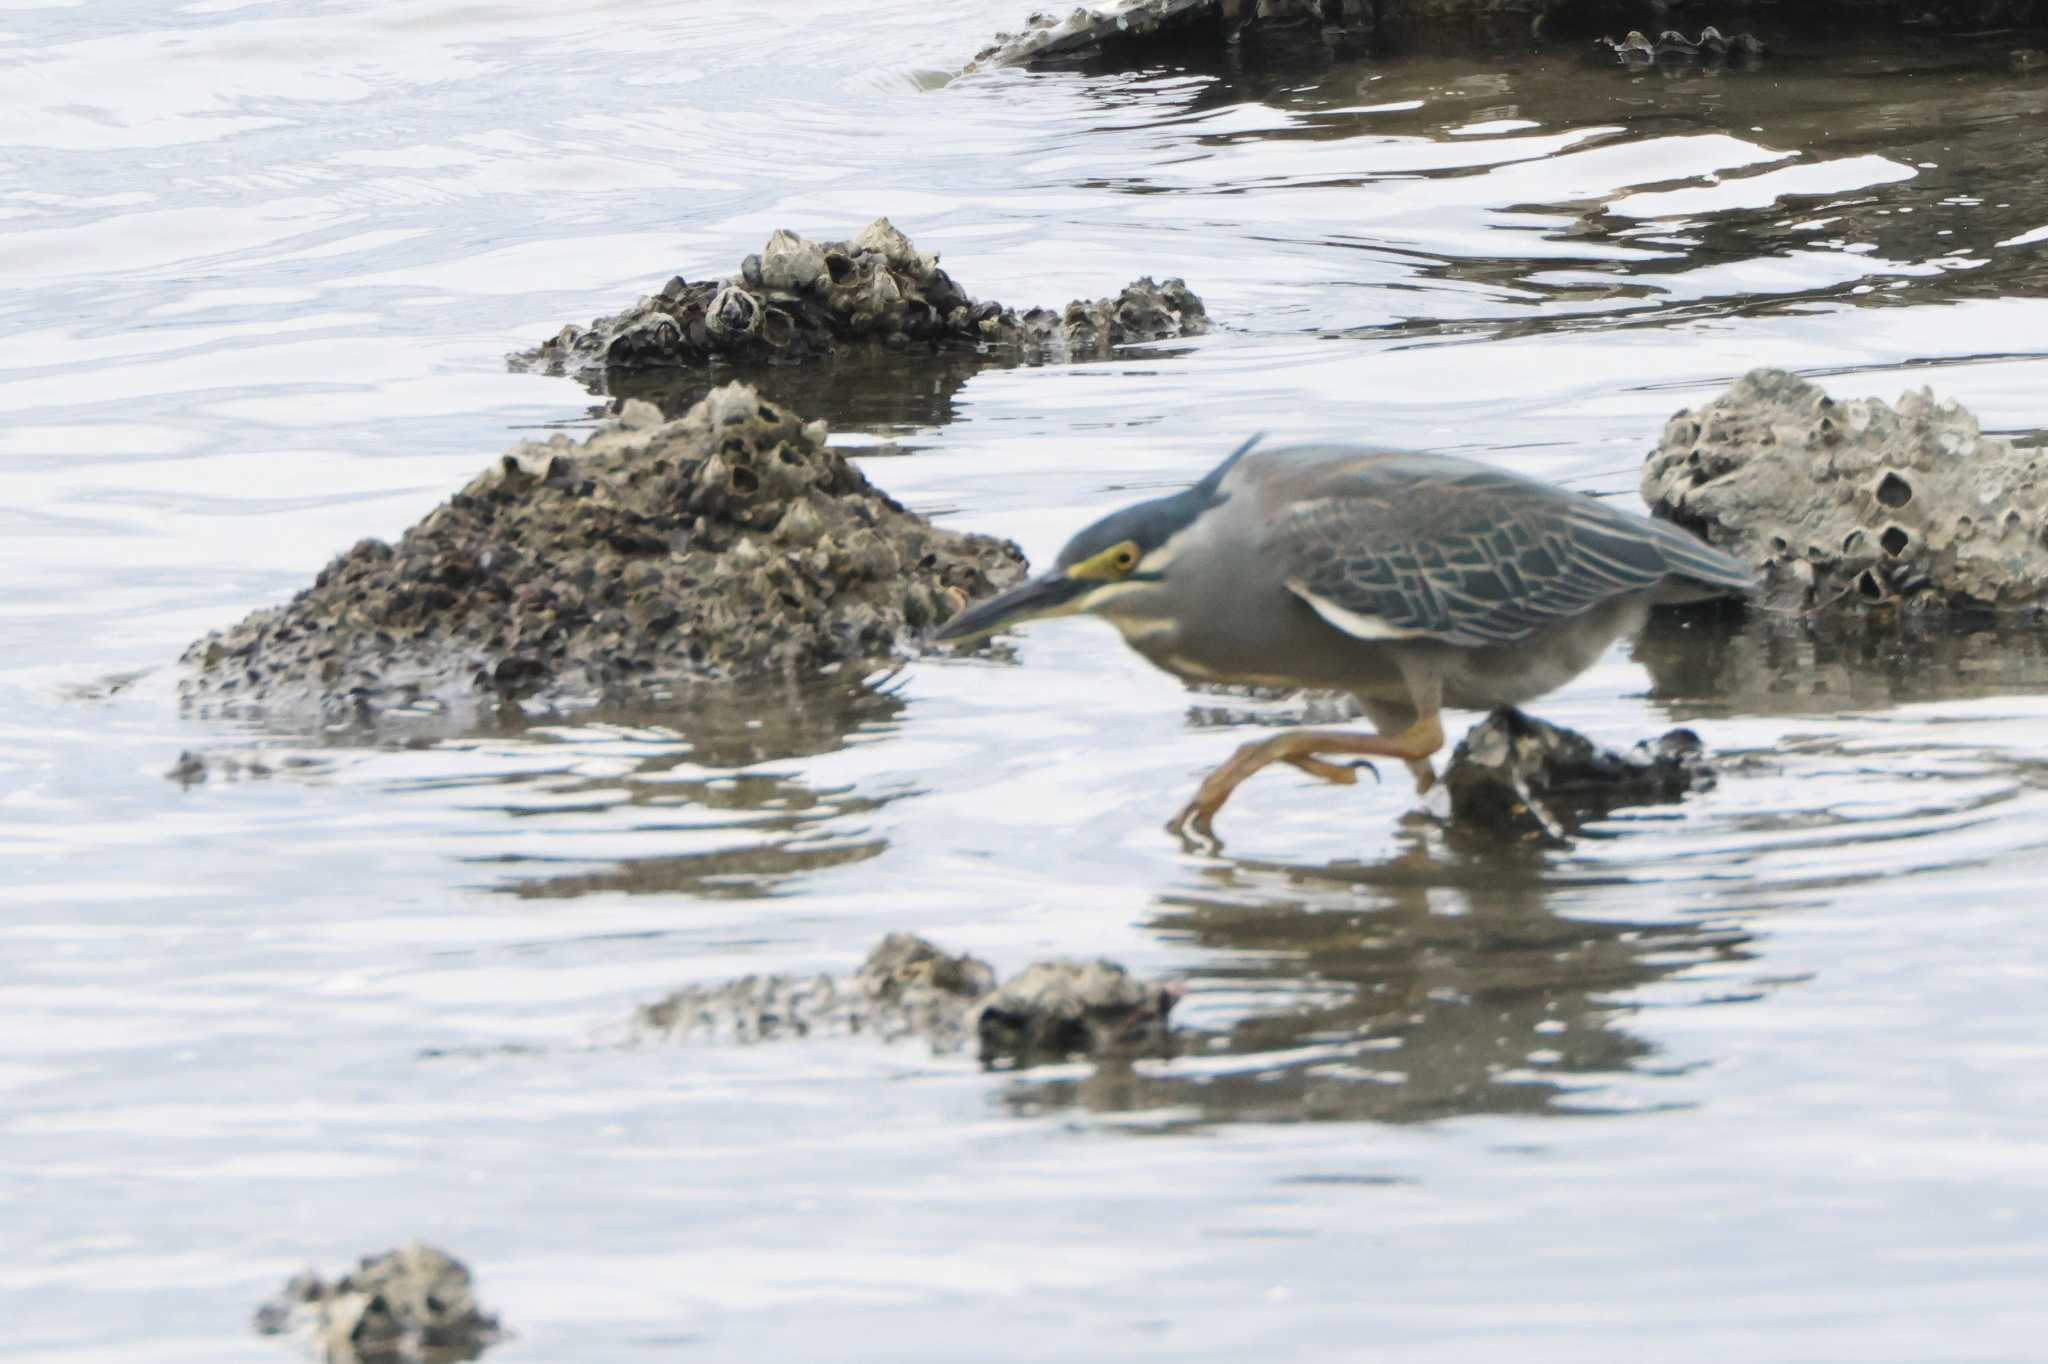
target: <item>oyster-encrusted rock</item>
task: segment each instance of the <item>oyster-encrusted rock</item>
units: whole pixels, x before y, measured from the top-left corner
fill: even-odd
[[[1465,832],[1518,840],[1561,841],[1579,824],[1624,806],[1665,803],[1713,785],[1714,777],[1697,734],[1683,728],[1638,744],[1625,753],[1606,748],[1569,729],[1545,722],[1512,708],[1500,708],[1472,728],[1457,746],[1442,778],[1449,794],[1453,827]]]
[[[1176,983],[1138,980],[1113,962],[1054,960],[1031,964],[999,987],[988,964],[967,954],[952,954],[913,934],[893,933],[884,938],[852,977],[756,975],[718,984],[687,987],[636,1011],[634,1031],[641,1037],[749,1041],[861,1034],[892,1041],[921,1038],[938,1054],[959,1051],[971,1037],[983,1063],[1029,1064],[1077,1055],[1125,1055],[1169,1049],[1173,1038],[1166,1018],[1182,992]]]
[[[1784,609],[2040,609],[2048,604],[2048,454],[1984,435],[1972,413],[1926,389],[1904,394],[1895,407],[1875,398],[1837,403],[1816,386],[1783,371],[1766,369],[1749,372],[1710,404],[1674,415],[1641,473],[1641,492],[1654,513],[1688,527],[1761,571],[1766,602]]]
[[[731,383],[668,423],[649,403],[629,402],[621,418],[577,447],[564,436],[516,447],[392,545],[367,539],[335,560],[287,606],[263,610],[187,649],[186,702],[213,709],[316,712],[331,720],[365,720],[403,706],[445,711],[476,700],[661,700],[688,683],[793,674],[895,655],[924,630],[1023,574],[1023,557],[1012,543],[940,529],[890,499],[825,442],[825,431]]]
[[[468,1268],[447,1253],[417,1241],[381,1255],[363,1257],[358,1267],[330,1283],[311,1270],[293,1277],[279,1295],[258,1307],[253,1324],[261,1334],[305,1334],[318,1358],[337,1364],[360,1360],[404,1364],[474,1359],[502,1336],[497,1318],[478,1306]]]
[[[1170,1043],[1168,1015],[1183,993],[1177,984],[1134,979],[1122,966],[1103,960],[1054,959],[1030,965],[976,1005],[971,1021],[983,1063],[1057,1060],[1073,1055],[1127,1055],[1164,1050]]]
[[[791,364],[820,359],[854,342],[915,343],[996,353],[1024,362],[1104,358],[1118,345],[1198,334],[1208,330],[1204,305],[1180,280],[1137,279],[1112,298],[1074,301],[1062,309],[1031,308],[1021,313],[995,301],[976,301],[948,276],[933,253],[921,252],[885,218],[875,220],[849,241],[820,243],[780,230],[730,278],[692,283],[680,276],[616,316],[596,318],[588,327],[568,326],[537,348],[508,357],[515,367],[592,378],[611,372],[700,367],[714,363]]]
[[[923,938],[903,933],[887,934],[853,977],[754,975],[719,984],[687,987],[636,1011],[635,1029],[640,1035],[674,1039],[700,1038],[748,1042],[799,1037],[865,1034],[891,1041],[920,1036],[939,1052],[959,1050],[971,1005],[995,987],[995,974],[987,964],[967,954],[949,954]]]

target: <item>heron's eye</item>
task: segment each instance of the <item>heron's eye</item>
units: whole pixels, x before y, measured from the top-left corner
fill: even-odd
[[[1126,541],[1100,551],[1068,568],[1065,575],[1072,578],[1102,582],[1115,582],[1129,574],[1136,567],[1142,555],[1135,541]]]

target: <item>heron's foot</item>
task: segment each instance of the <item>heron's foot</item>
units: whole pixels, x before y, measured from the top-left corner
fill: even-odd
[[[1361,770],[1370,773],[1377,783],[1380,779],[1378,767],[1369,760],[1361,759],[1348,763],[1331,763],[1308,755],[1298,755],[1285,760],[1301,770],[1335,784],[1354,785]]]
[[[1325,761],[1321,754],[1367,755],[1397,758],[1407,763],[1421,785],[1424,771],[1432,783],[1435,777],[1427,759],[1441,747],[1444,738],[1439,717],[1431,712],[1398,735],[1362,735],[1337,731],[1297,731],[1246,744],[1202,782],[1196,794],[1166,828],[1187,843],[1205,843],[1213,848],[1222,846],[1213,829],[1214,818],[1238,786],[1261,768],[1284,761],[1324,779],[1343,784],[1355,784],[1357,767]]]

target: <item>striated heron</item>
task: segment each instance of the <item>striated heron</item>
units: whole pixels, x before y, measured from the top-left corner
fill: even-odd
[[[1143,657],[1182,680],[1345,692],[1355,697],[1378,734],[1302,729],[1247,744],[1208,777],[1168,828],[1213,839],[1213,818],[1239,784],[1269,763],[1285,762],[1333,783],[1355,782],[1356,769],[1324,755],[1401,758],[1425,792],[1436,778],[1430,759],[1444,744],[1440,708],[1484,709],[1524,703],[1569,681],[1645,620],[1649,606],[1746,592],[1756,584],[1750,569],[1674,525],[1624,511],[1593,498],[1463,459],[1341,443],[1258,448],[1255,436],[1192,487],[1109,514],[1072,537],[1050,570],[958,615],[935,635],[939,640],[967,640],[1034,619],[1080,613],[1103,616]]]

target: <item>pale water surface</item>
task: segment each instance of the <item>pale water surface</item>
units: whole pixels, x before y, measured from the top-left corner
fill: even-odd
[[[980,0],[71,4],[0,2],[0,1222],[0,1357],[41,1362],[290,1359],[246,1319],[287,1274],[421,1235],[467,1258],[516,1335],[492,1360],[1294,1358],[1420,1361],[2038,1361],[2047,1327],[2048,638],[2028,626],[1846,646],[1666,624],[1540,706],[1545,715],[1621,742],[1686,722],[1739,762],[1712,794],[1611,819],[1566,852],[1489,853],[1446,838],[1399,782],[1342,790],[1265,775],[1224,816],[1225,856],[1186,855],[1159,827],[1206,765],[1299,705],[1188,695],[1091,624],[1039,628],[1001,658],[921,661],[884,690],[830,680],[794,714],[737,701],[376,750],[180,718],[171,661],[190,638],[290,593],[357,537],[396,534],[524,431],[586,421],[596,401],[570,381],[507,373],[502,355],[685,273],[728,272],[776,226],[837,237],[886,212],[977,294],[1025,304],[1112,292],[1135,274],[1184,275],[1222,325],[1204,339],[1077,367],[773,377],[909,503],[1050,554],[1070,528],[1125,498],[1194,478],[1242,434],[1347,435],[1467,453],[1624,497],[1666,416],[1758,362],[1798,368],[1850,397],[1933,383],[2009,434],[2048,426],[2048,192],[2038,170],[2048,79],[2007,74],[1999,51],[1794,52],[1758,73],[1639,77],[1578,57],[1431,56],[1310,71],[943,76],[1026,7]],[[681,984],[752,971],[843,969],[897,928],[1016,967],[1045,953],[1101,954],[1189,981],[1182,1017],[1229,1042],[1177,1060],[993,1074],[912,1045],[617,1046],[633,1007]],[[274,776],[183,787],[163,777],[182,748],[263,748]]]

